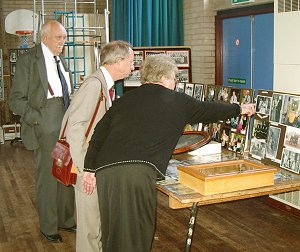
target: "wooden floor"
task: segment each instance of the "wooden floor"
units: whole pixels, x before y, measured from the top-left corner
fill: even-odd
[[[265,198],[252,199],[206,206],[199,207],[195,232],[192,247],[192,252],[201,251],[231,252],[238,251],[259,251],[286,252],[300,251],[300,218],[267,205]],[[36,201],[34,185],[34,169],[33,154],[24,148],[22,142],[12,145],[8,142],[0,147],[0,251],[6,252],[25,251],[57,251],[62,252],[75,251],[75,234],[60,232],[65,242],[57,244],[48,243],[40,234],[36,206]],[[164,251],[169,252],[183,251],[189,216],[189,209],[173,210],[168,207],[168,198],[159,191],[158,198],[156,234],[153,243],[153,252]]]

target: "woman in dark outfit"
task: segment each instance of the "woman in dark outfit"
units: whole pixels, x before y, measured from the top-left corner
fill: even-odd
[[[241,112],[249,115],[255,113],[253,104],[242,105],[211,102],[201,102],[185,94],[174,91],[176,78],[175,77],[178,70],[172,59],[165,55],[147,57],[140,69],[142,86],[126,94],[115,101],[113,105],[96,127],[85,158],[85,173],[83,183],[86,193],[90,193],[93,189],[94,173],[96,173],[97,186],[102,226],[103,252],[145,252],[150,251],[155,228],[156,188],[156,182],[157,176],[164,176],[170,158],[185,125],[197,123],[207,123],[238,116]]]

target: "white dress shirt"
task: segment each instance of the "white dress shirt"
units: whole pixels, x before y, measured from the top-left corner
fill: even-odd
[[[53,91],[54,95],[51,95],[49,89],[47,97],[48,99],[54,97],[61,97],[63,96],[62,92],[62,88],[60,80],[57,69],[57,66],[55,61],[54,56],[52,53],[44,43],[41,43],[43,53],[45,60],[46,67],[47,73],[47,78],[50,85]],[[71,91],[71,84],[68,71],[66,72],[60,60],[60,67],[68,85],[69,94]]]

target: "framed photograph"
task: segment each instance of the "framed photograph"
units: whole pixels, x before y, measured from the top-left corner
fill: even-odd
[[[10,50],[10,52],[9,59],[11,63],[16,63],[18,56],[18,50]]]
[[[228,150],[229,150],[242,154],[244,153],[245,143],[245,135],[238,134],[233,132],[231,132],[229,141]]]
[[[186,94],[192,97],[193,97],[194,85],[195,84],[190,83],[186,83],[185,86],[185,92],[184,90],[185,94]]]
[[[163,50],[151,50],[147,51],[146,49],[145,54],[145,58],[146,58],[151,55],[157,55],[163,54],[167,53]]]
[[[229,101],[232,105],[233,103],[237,104],[240,104],[241,90],[242,89],[231,89],[230,92],[230,99]]]
[[[265,140],[257,139],[252,139],[250,147],[250,153],[252,156],[253,157],[257,159],[263,159],[265,156],[266,148],[266,144]]]
[[[165,53],[174,59],[177,66],[180,67],[188,67],[190,66],[189,57],[189,50],[169,50]]]
[[[216,86],[214,85],[207,85],[206,95],[206,99],[204,100],[209,101],[213,101],[215,100],[216,90]]]
[[[203,93],[204,87],[203,89],[203,84],[194,84],[194,92],[193,97],[198,100],[201,101],[203,100]]]
[[[190,79],[189,74],[189,69],[179,69],[176,78],[177,76],[178,81],[181,82],[189,82]]]
[[[289,149],[285,148],[283,150],[280,166],[281,167],[295,173],[299,174],[300,164],[300,153],[298,153]]]
[[[184,93],[185,89],[185,82],[179,82],[176,84],[175,91],[179,92]]]
[[[288,95],[286,95],[284,99],[283,107],[282,111],[281,120],[280,119],[281,124],[283,124],[287,126],[291,126],[293,127],[300,128],[300,96]]]
[[[250,89],[242,89],[241,94],[242,94],[241,97],[241,104],[248,104],[252,102],[253,98],[253,91]]]
[[[294,148],[296,148],[300,150],[300,129],[292,127],[286,127],[286,132],[284,140],[284,146]]]
[[[14,75],[16,70],[16,63],[11,63],[10,66],[11,70],[10,68],[11,72],[11,75]]]
[[[140,67],[143,61],[144,56],[144,52],[141,50],[136,50],[132,51],[134,52],[134,67]]]
[[[280,137],[281,129],[273,126],[270,126],[269,128],[267,140],[266,145],[266,157],[270,159],[276,159],[277,152],[278,148],[279,142]]]
[[[256,108],[256,113],[265,115],[269,115],[271,106],[271,97],[265,96],[257,95]]]
[[[281,117],[283,104],[284,96],[283,94],[279,94],[273,93],[271,103],[271,107],[269,121],[272,122],[279,123]]]
[[[221,124],[222,123],[212,123],[211,136],[211,140],[218,142],[220,141]]]
[[[230,131],[230,127],[225,127],[223,126],[221,130],[221,134],[220,138],[221,146],[225,148],[228,148],[229,143]]]
[[[249,119],[246,115],[242,115],[235,118],[231,118],[231,125],[232,131],[238,133],[242,134],[246,134],[247,127],[248,125],[248,121]]]
[[[124,79],[124,87],[136,87],[141,86],[140,79],[140,75],[139,70],[136,70],[132,71],[128,77]]]
[[[253,127],[252,136],[253,137],[257,139],[262,139],[266,140],[267,138],[270,123],[269,122],[257,119],[254,119]]]
[[[216,100],[220,101],[229,102],[229,100],[230,88],[228,87],[219,87],[217,90],[217,96]]]

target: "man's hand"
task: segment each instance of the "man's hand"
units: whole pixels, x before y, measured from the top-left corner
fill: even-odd
[[[88,172],[84,172],[82,182],[82,187],[84,192],[89,195],[92,194],[94,189],[96,185],[96,180],[95,173]]]
[[[244,115],[250,116],[254,114],[255,112],[255,105],[254,103],[251,103],[247,104],[242,104],[241,107],[241,114]]]

